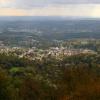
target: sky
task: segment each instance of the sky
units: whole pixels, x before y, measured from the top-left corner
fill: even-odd
[[[0,0],[0,16],[63,16],[61,17],[71,16],[88,17],[95,17],[100,18],[100,0]]]

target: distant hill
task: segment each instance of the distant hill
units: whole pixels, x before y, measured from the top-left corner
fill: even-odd
[[[73,16],[75,17],[71,16],[0,16],[0,21],[34,21],[38,20],[42,21],[51,20],[100,20],[99,18],[93,18],[85,17]]]
[[[49,41],[57,39],[59,40],[63,40],[77,38],[100,38],[100,20],[98,19],[94,19],[86,18],[88,19],[82,18],[79,19],[75,18],[63,18],[55,16],[56,17],[38,17],[40,16],[35,17],[31,17],[23,16],[25,17],[0,17],[0,40],[8,41],[11,40],[15,40],[20,41],[24,40],[25,42],[26,37],[31,36],[32,36],[33,39],[38,41],[49,40],[51,40]],[[6,18],[6,20],[4,19]]]

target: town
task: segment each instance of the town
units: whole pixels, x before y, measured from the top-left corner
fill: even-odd
[[[73,49],[66,47],[51,47],[48,49],[42,50],[44,49],[39,49],[35,47],[30,48],[16,47],[8,47],[3,45],[1,46],[0,47],[0,53],[5,53],[7,55],[12,54],[21,58],[25,57],[26,58],[30,59],[31,60],[37,60],[35,59],[39,60],[43,60],[41,59],[48,57],[53,57],[57,59],[61,59],[65,56],[71,56],[81,54],[96,54],[98,53],[94,51],[89,49]]]

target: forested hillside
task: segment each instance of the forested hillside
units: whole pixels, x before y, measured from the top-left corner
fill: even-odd
[[[77,56],[64,57],[63,60],[58,60],[54,58],[50,57],[45,58],[41,61],[38,60],[34,61],[29,60],[25,58],[20,58],[16,56],[9,54],[8,55],[4,54],[0,54],[0,100],[100,100],[100,55],[85,54],[75,55]]]

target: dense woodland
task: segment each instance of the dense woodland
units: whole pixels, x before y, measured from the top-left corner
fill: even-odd
[[[45,58],[41,61],[37,60],[35,61],[31,61],[25,58],[19,58],[16,56],[10,54],[8,55],[4,54],[0,54],[0,100],[100,100],[100,55],[98,55],[82,54],[70,57],[64,57],[63,60],[57,60],[54,58],[49,58],[51,57]]]

